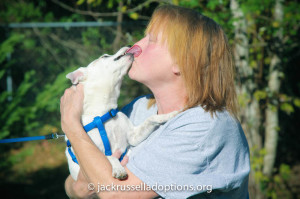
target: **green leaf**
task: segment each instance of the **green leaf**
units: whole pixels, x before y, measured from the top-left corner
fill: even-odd
[[[253,68],[257,68],[257,61],[253,60],[250,62],[250,67]]]
[[[285,164],[281,164],[279,170],[279,172],[282,177],[285,181],[288,181],[290,178],[291,170],[289,165]]]
[[[294,105],[299,108],[300,108],[300,99],[298,98],[297,98],[293,100]]]
[[[264,64],[268,65],[272,62],[271,61],[270,57],[266,57],[264,60]]]
[[[139,14],[135,12],[132,13],[131,14],[130,12],[129,17],[135,20],[137,20],[139,18]]]
[[[127,6],[122,6],[121,11],[123,13],[125,13],[127,10]]]
[[[262,99],[266,99],[267,95],[266,91],[256,90],[258,91],[255,91],[254,96],[258,102],[259,101]]]
[[[109,0],[109,2],[107,4],[107,8],[111,9],[112,7],[113,9],[114,1],[113,0]]]
[[[79,5],[83,4],[85,1],[86,0],[78,0],[76,4]]]
[[[294,109],[293,106],[289,103],[284,103],[280,105],[280,109],[288,114],[292,113],[293,111],[294,113]]]

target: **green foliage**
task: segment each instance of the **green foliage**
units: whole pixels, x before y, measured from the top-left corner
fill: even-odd
[[[42,13],[40,9],[42,7],[39,7],[35,6],[33,2],[19,1],[15,1],[13,2],[9,2],[3,3],[4,8],[5,12],[0,12],[0,19],[2,19],[1,22],[3,19],[3,22],[16,22],[37,21],[41,16],[42,18]]]
[[[212,9],[210,10],[214,10],[218,7],[216,6],[221,6],[219,5],[223,3],[223,1],[220,2],[219,0],[210,0],[207,4],[207,8]]]
[[[295,108],[299,108],[300,102],[299,104],[300,100],[298,98],[292,97],[285,94],[280,94],[278,98],[280,102],[280,110],[284,112],[289,115],[295,111]]]
[[[279,198],[291,198],[291,194],[288,190],[287,183],[291,178],[291,170],[289,165],[282,163],[279,168],[279,171],[275,171],[276,174],[270,177],[269,177],[263,173],[263,166],[264,160],[263,160],[266,153],[266,151],[264,148],[259,150],[257,147],[255,147],[251,149],[251,154],[252,154],[250,159],[252,172],[254,172],[255,182],[259,185],[260,189],[261,192],[268,198],[276,199]]]
[[[177,5],[189,8],[199,8],[200,4],[200,1],[196,0],[173,0],[173,2],[176,6]]]
[[[289,165],[285,164],[281,164],[279,168],[279,172],[278,172],[273,176],[268,179],[268,186],[266,190],[265,189],[266,195],[266,196],[273,199],[288,198],[292,198],[292,194],[288,191],[287,183],[291,178],[291,170]]]
[[[0,127],[1,125],[0,131],[2,132],[0,135],[0,139],[4,138],[11,134],[10,132],[15,130],[12,129],[21,130],[24,125],[24,122],[29,119],[32,115],[31,114],[27,114],[31,108],[31,107],[24,106],[24,99],[29,92],[30,89],[35,85],[35,81],[33,77],[36,73],[33,71],[29,71],[25,73],[24,81],[22,82],[18,88],[14,93],[2,92],[0,96],[0,104],[2,105],[0,108],[0,112],[2,113],[0,117]],[[12,96],[12,100],[11,101],[7,101],[7,97],[11,95]],[[21,134],[23,133],[19,133],[17,134]]]
[[[243,95],[238,95],[238,102],[239,106],[244,107],[246,107],[250,99],[250,96],[246,93],[241,94]]]
[[[36,108],[50,113],[57,112],[59,112],[59,105],[60,101],[59,100],[63,93],[65,89],[69,87],[69,81],[70,80],[66,79],[66,74],[76,69],[74,68],[69,68],[64,72],[58,75],[55,81],[51,83],[46,84],[41,92],[37,95],[35,105],[36,103]]]
[[[297,99],[293,99],[295,100],[293,101],[295,106],[299,108],[300,108],[300,99],[299,98],[295,98]]]
[[[98,42],[99,38],[99,34],[100,34],[98,29],[92,28],[87,28],[87,30],[83,32],[82,33],[82,40],[84,45],[87,46],[91,47],[96,44],[100,42]],[[106,37],[101,37],[104,38]],[[104,43],[105,45],[105,42]]]
[[[254,94],[254,98],[255,97],[257,101],[259,101],[263,99],[266,99],[267,95],[266,91],[256,90]]]
[[[87,65],[89,62],[98,57],[103,53],[113,53],[111,47],[114,37],[110,29],[90,27],[73,32],[77,29],[56,29],[46,28],[33,30],[31,29],[16,29],[10,30],[10,35],[0,45],[0,62],[5,63],[5,68],[0,70],[0,80],[4,81],[8,74],[7,69],[13,70],[12,77],[14,84],[14,90],[12,94],[2,89],[0,94],[1,130],[0,138],[42,134],[50,133],[44,131],[46,126],[51,126],[56,129],[60,129],[59,110],[59,100],[63,93],[64,89],[68,87],[70,82],[64,76],[69,72],[82,65]],[[24,1],[19,4],[14,2],[7,12],[20,12],[21,7],[32,12],[25,15],[23,10],[17,21],[26,21],[29,16],[38,20],[52,21],[55,17],[53,13],[48,11],[44,18],[39,14],[43,8],[47,5],[45,1],[39,1],[39,6],[33,2]],[[125,46],[141,38],[142,34],[135,34],[141,32],[143,27],[126,34],[126,38],[122,39],[120,46]],[[68,16],[62,16],[57,20],[62,21],[75,21],[84,19],[81,15],[76,14],[72,14]],[[137,92],[143,91],[143,89],[136,89],[133,87],[140,87],[136,84],[131,84],[127,77],[124,83],[131,85],[132,89],[131,95],[138,96]],[[130,101],[130,95],[122,93],[119,103],[124,105]],[[96,6],[101,4],[101,1],[90,1],[86,3]],[[6,20],[16,22],[14,18],[9,18],[7,13],[2,13]],[[115,4],[119,1],[108,1],[108,8]],[[138,13],[133,13],[132,17],[138,19]],[[7,55],[11,55],[11,59],[7,59]],[[7,100],[12,95],[12,101]]]
[[[292,105],[293,104],[288,103],[284,103],[280,105],[280,109],[288,114],[292,113],[293,111],[294,113],[294,109]]]
[[[8,55],[14,52],[15,46],[16,44],[20,42],[24,39],[24,35],[17,33],[13,33],[9,38],[0,44],[0,63],[1,63],[6,59],[7,55]]]

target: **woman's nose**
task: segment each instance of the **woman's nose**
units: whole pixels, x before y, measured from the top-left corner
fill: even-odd
[[[136,45],[133,46],[125,52],[128,53],[130,53],[134,55],[134,57],[138,57],[142,52],[142,50],[140,46]]]
[[[135,45],[140,46],[142,50],[144,49],[145,45],[146,37],[143,38],[135,43],[133,46]]]

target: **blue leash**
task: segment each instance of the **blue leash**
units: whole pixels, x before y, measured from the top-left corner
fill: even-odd
[[[112,154],[112,153],[108,137],[107,138],[107,134],[103,124],[104,123],[110,119],[115,117],[119,110],[117,109],[113,109],[111,110],[102,116],[96,116],[92,122],[88,124],[83,127],[86,132],[86,133],[95,128],[98,128],[104,147],[106,157],[107,156],[111,156]],[[74,162],[78,164],[78,163],[77,159],[75,155],[72,151],[71,148],[71,144],[69,140],[67,140],[67,145],[69,154]],[[122,161],[122,160],[125,155],[127,151],[127,148],[124,153],[121,156],[119,160]]]
[[[103,123],[104,123],[110,119],[115,117],[119,110],[117,109],[112,109],[101,117],[97,116],[94,118],[93,122],[92,122],[88,124],[83,127],[86,132],[88,132],[93,129],[97,127],[98,129],[104,145],[105,153],[106,156],[110,156],[113,154],[112,153],[109,141]],[[42,140],[57,139],[61,137],[65,137],[65,135],[60,135],[56,133],[55,134],[51,134],[43,136],[24,137],[20,138],[14,138],[4,139],[0,140],[0,143],[8,143],[21,142],[37,140]],[[71,149],[71,144],[69,140],[67,140],[67,143],[68,151],[73,161],[78,164],[77,158]],[[127,151],[127,148],[124,153],[121,156],[119,160],[122,161],[122,160],[125,155]]]
[[[55,133],[56,134],[51,134],[43,136],[36,136],[30,137],[14,138],[4,139],[0,140],[0,143],[8,143],[21,142],[37,140],[42,140],[57,139],[61,137],[64,137],[64,135],[60,135]]]

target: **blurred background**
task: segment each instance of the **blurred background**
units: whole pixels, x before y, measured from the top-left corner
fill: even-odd
[[[45,135],[51,133],[61,133],[60,124],[59,101],[65,89],[71,85],[65,77],[67,73],[81,66],[85,66],[104,53],[112,54],[122,46],[131,45],[143,37],[145,28],[154,9],[161,4],[173,4],[194,9],[214,19],[224,28],[231,45],[236,67],[236,82],[240,107],[239,117],[248,140],[251,151],[251,171],[249,183],[250,198],[300,198],[300,116],[300,90],[299,73],[300,50],[299,46],[300,6],[297,0],[209,0],[203,1],[189,0],[39,0],[1,0],[0,5],[0,139],[29,136]],[[69,173],[64,152],[65,144],[63,140],[51,140],[0,145],[0,191],[5,198],[67,198],[64,191],[64,182]],[[146,88],[126,77],[123,85],[119,103],[120,108],[136,97],[149,92]]]

